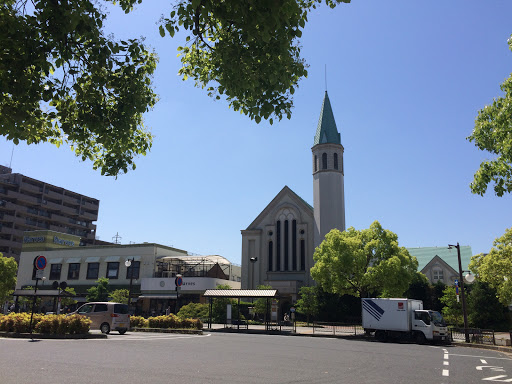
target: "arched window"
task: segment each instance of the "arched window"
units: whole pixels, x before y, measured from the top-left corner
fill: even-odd
[[[301,261],[300,266],[300,270],[303,271],[305,270],[305,241],[306,240],[302,239],[300,241],[300,255]]]
[[[318,170],[318,162],[317,155],[315,155],[314,158],[314,172],[317,172]]]
[[[281,259],[281,221],[278,220],[276,224],[276,265],[275,269],[276,271],[280,271]]]
[[[284,224],[284,270],[287,271],[289,270],[289,221],[285,219]]]
[[[334,169],[338,170],[338,154],[336,153],[334,153]]]
[[[324,153],[322,155],[322,169],[327,169],[327,155],[328,154]]]
[[[273,270],[273,242],[271,241],[269,241],[268,246],[268,270],[271,271]]]

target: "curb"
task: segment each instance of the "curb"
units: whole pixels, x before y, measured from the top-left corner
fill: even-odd
[[[160,328],[131,328],[130,331],[135,332],[145,332],[166,333],[171,333],[188,334],[192,334],[203,335],[203,330],[191,329],[180,329]]]
[[[15,338],[38,339],[72,339],[70,340],[77,339],[106,339],[108,335],[104,334],[67,334],[61,335],[53,334],[25,333],[5,332],[0,332],[0,337],[9,338]]]

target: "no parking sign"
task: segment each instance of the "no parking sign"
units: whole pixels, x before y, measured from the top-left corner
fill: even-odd
[[[45,256],[39,255],[40,256],[36,256],[34,260],[34,267],[38,270],[44,270],[47,264],[47,260]]]

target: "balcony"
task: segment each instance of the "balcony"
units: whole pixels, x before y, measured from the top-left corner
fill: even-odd
[[[60,201],[61,201],[63,196],[62,193],[58,193],[54,191],[50,190],[46,190],[45,193],[48,197],[49,198],[56,199]]]
[[[5,226],[0,226],[0,234],[6,234],[13,235],[18,237],[22,237],[23,235],[23,231],[21,230],[16,229],[7,227]]]
[[[97,213],[95,214],[93,214],[89,212],[85,211],[81,211],[81,216],[93,221],[97,220]]]
[[[72,216],[74,216],[78,215],[78,210],[75,208],[73,208],[63,205],[60,206],[60,211],[65,214]]]
[[[11,198],[15,198],[16,200],[34,205],[39,205],[40,201],[38,197],[36,197],[25,194],[15,191],[8,191],[8,192],[7,196]]]
[[[0,246],[9,248],[12,250],[16,249],[19,250],[21,249],[22,245],[22,243],[21,242],[11,241],[13,240],[0,239]]]
[[[20,188],[21,190],[29,192],[38,194],[42,194],[43,190],[42,184],[41,186],[37,186],[23,182],[25,183],[21,183]]]

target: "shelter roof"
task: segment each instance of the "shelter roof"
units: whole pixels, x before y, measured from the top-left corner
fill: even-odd
[[[209,297],[216,298],[220,297],[233,298],[240,298],[244,297],[253,298],[258,298],[275,297],[277,294],[277,290],[265,289],[267,290],[253,290],[231,289],[207,289],[203,295],[205,297]]]

